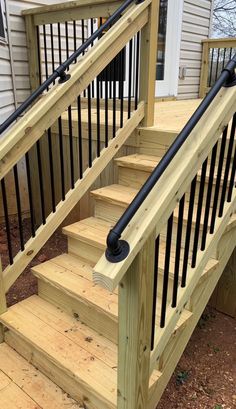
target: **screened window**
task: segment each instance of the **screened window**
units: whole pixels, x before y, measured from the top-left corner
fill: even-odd
[[[6,40],[6,34],[4,25],[3,12],[1,2],[0,4],[0,39],[2,39]]]

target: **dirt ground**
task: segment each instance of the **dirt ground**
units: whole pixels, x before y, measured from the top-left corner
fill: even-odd
[[[218,312],[208,306],[198,324],[178,365],[157,407],[157,409],[236,409],[236,320]],[[37,282],[30,271],[30,267],[45,261],[66,251],[67,244],[66,237],[62,235],[59,229],[50,239],[38,254],[33,261],[12,287],[7,295],[7,301],[9,306],[37,292]],[[2,256],[3,267],[7,265],[7,247],[4,226],[0,226],[0,253]],[[17,230],[17,223],[12,223],[12,228],[13,252],[16,253],[18,246],[16,230]],[[24,223],[25,235],[30,234],[30,225],[27,219]]]

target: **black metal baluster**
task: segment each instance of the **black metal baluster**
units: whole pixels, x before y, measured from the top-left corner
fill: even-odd
[[[226,52],[226,48],[224,48],[223,58],[222,65],[222,70],[225,66],[225,60]]]
[[[214,48],[212,48],[211,59],[210,69],[209,80],[208,86],[211,86],[212,80],[213,70],[213,66],[214,52]]]
[[[47,44],[46,31],[46,27],[47,26],[43,25],[43,32],[44,46],[44,50],[45,66],[45,74],[47,80],[48,78],[48,65],[47,48]],[[47,90],[49,89],[48,87]]]
[[[233,160],[233,162],[232,166],[230,179],[228,193],[227,198],[227,202],[231,202],[232,198],[233,188],[234,190],[235,184],[236,166],[236,146],[235,148]]]
[[[68,27],[68,23],[66,20],[65,25],[65,29],[66,45],[66,54],[68,60],[69,57],[69,36]]]
[[[113,61],[113,94],[113,138],[115,138],[116,134],[116,58],[114,58]]]
[[[8,247],[9,262],[11,266],[13,263],[12,243],[11,240],[10,223],[9,218],[8,207],[6,191],[5,183],[5,179],[3,178],[1,181],[2,196],[3,204],[4,215],[6,231]]]
[[[56,209],[55,196],[54,174],[53,158],[52,141],[52,135],[50,127],[47,132],[48,134],[48,139],[49,159],[50,178],[51,190],[52,209],[53,213],[54,213]],[[53,26],[54,25],[50,24],[51,48],[52,58],[52,69],[53,73],[55,69],[54,48],[54,41]]]
[[[35,224],[34,209],[33,202],[32,187],[30,169],[29,160],[29,156],[28,151],[25,155],[26,166],[27,182],[28,191],[29,199],[30,215],[31,223],[31,227],[32,237],[35,237]]]
[[[216,216],[217,211],[219,194],[220,190],[221,178],[223,166],[224,159],[224,155],[226,143],[228,127],[227,125],[223,133],[221,145],[220,154],[218,163],[217,178],[216,177],[215,191],[213,203],[212,214],[210,228],[210,234],[213,234],[214,232]]]
[[[163,283],[162,300],[161,311],[160,328],[164,328],[165,324],[166,312],[167,299],[168,293],[169,271],[170,267],[171,244],[172,240],[173,217],[173,212],[169,219],[168,218],[167,231],[166,242],[165,259],[164,272]]]
[[[88,90],[87,100],[88,102],[88,154],[89,166],[91,169],[92,165],[93,158],[92,155],[92,126],[91,109],[91,86],[89,83]]]
[[[21,251],[23,251],[25,247],[24,244],[23,230],[22,217],[21,202],[19,185],[19,181],[17,165],[16,164],[13,168],[14,175],[15,189],[16,194],[17,212],[18,221],[19,231],[20,243]]]
[[[218,76],[219,61],[220,57],[220,48],[218,48],[217,57],[216,71],[215,74],[215,82],[217,80]]]
[[[82,34],[82,44],[84,44],[85,40],[85,26],[84,19],[81,20]],[[84,90],[83,93],[84,97],[86,97],[86,90]],[[82,54],[83,56],[85,53],[85,51],[83,51]]]
[[[72,114],[72,108],[70,105],[68,108],[68,118],[69,136],[69,141],[70,159],[70,165],[71,183],[71,188],[74,189],[75,178],[74,175],[74,156],[73,137],[73,133]]]
[[[62,123],[61,116],[58,120],[59,139],[59,149],[60,161],[61,185],[62,199],[64,202],[65,198],[65,178],[64,171],[65,173],[64,166],[64,145],[63,140],[64,138],[62,130]]]
[[[191,184],[190,193],[189,203],[188,214],[186,230],[185,241],[184,251],[183,264],[182,275],[181,286],[183,289],[186,285],[187,273],[188,266],[189,252],[190,247],[192,222],[194,206],[195,194],[196,190],[197,176],[195,176]]]
[[[56,206],[55,193],[54,174],[53,156],[52,139],[52,135],[50,127],[48,130],[48,141],[49,159],[50,178],[51,196],[52,204],[52,208],[53,214],[56,210]]]
[[[100,157],[101,146],[100,135],[100,88],[99,77],[97,77],[96,82],[96,95],[97,93],[96,100],[97,118],[97,157]]]
[[[131,116],[131,102],[132,84],[132,73],[133,51],[133,39],[131,39],[129,43],[129,68],[128,91],[128,120]]]
[[[76,39],[77,41],[76,26],[76,21],[73,21],[73,35],[74,47],[74,51],[76,51],[77,47],[77,43]],[[76,60],[73,62],[76,63],[77,61],[77,57]]]
[[[53,24],[50,24],[50,30],[51,42],[51,46],[52,62],[52,71],[53,73],[55,69],[55,65],[54,50],[54,37],[53,28]],[[54,83],[55,85],[55,80]]]
[[[223,181],[221,196],[219,210],[218,216],[222,218],[223,213],[225,200],[226,196],[227,188],[229,180],[228,181],[231,163],[233,148],[235,140],[235,134],[236,118],[236,114],[234,114],[232,122],[230,136],[226,161],[224,176]]]
[[[193,247],[192,259],[191,268],[195,268],[196,264],[198,247],[200,229],[203,204],[205,186],[208,157],[204,162],[202,166],[200,184],[198,199],[197,210],[197,214],[195,224],[194,240]]]
[[[62,120],[60,116],[58,119],[59,143],[59,146],[60,162],[61,184],[62,199],[64,202],[65,198],[65,178],[64,159],[64,138],[62,128]],[[61,37],[61,27],[59,22],[58,24],[58,42],[59,56],[59,60],[60,66],[62,63],[62,56]]]
[[[135,84],[135,110],[136,110],[138,106],[139,94],[138,96],[139,88],[139,68],[140,50],[140,32],[138,32],[137,35],[137,42],[136,59],[136,67]]]
[[[93,18],[90,19],[91,30],[91,34],[92,36],[94,32],[93,25]],[[93,80],[91,86],[92,93],[92,97],[93,99],[95,94],[94,89],[94,82]],[[94,43],[93,41],[91,44],[91,47],[93,47]]]
[[[82,132],[82,128],[81,109],[81,98],[82,97],[78,96],[77,101],[77,105],[78,123],[78,138],[79,156],[79,176],[81,180],[83,177],[83,147]]]
[[[210,212],[212,194],[212,190],[213,186],[215,169],[216,159],[217,154],[218,143],[217,141],[215,145],[214,146],[212,151],[210,167],[208,185],[206,201],[204,218],[202,235],[201,250],[203,251],[205,250],[207,233],[208,228],[208,224]]]
[[[108,77],[107,66],[105,69],[105,147],[109,146],[108,145],[109,137],[109,131],[108,114]]]
[[[38,140],[36,143],[37,158],[38,166],[39,184],[40,201],[41,205],[42,222],[45,226],[46,221],[45,212],[45,208],[44,191],[43,174],[42,169],[41,154],[41,150],[40,143]]]
[[[36,26],[37,36],[37,52],[38,56],[37,54],[38,60],[38,71],[39,83],[40,85],[42,84],[42,80],[41,63],[41,49],[40,34],[40,30],[39,26]],[[36,75],[37,77],[37,73],[36,71]]]
[[[120,102],[120,128],[123,128],[124,116],[124,77],[124,58],[125,50],[124,48],[121,52],[120,56],[121,66],[120,84],[119,90]]]
[[[151,344],[151,350],[153,350],[154,349],[155,335],[156,315],[157,299],[158,274],[159,256],[160,236],[158,236],[155,242],[155,248],[154,267],[154,274],[153,293],[153,298],[152,317],[152,325]]]
[[[177,297],[179,281],[179,269],[180,265],[181,247],[182,240],[183,220],[184,211],[185,199],[185,194],[181,199],[179,205],[178,217],[177,234],[176,243],[175,260],[174,275],[173,288],[172,303],[172,307],[175,308],[177,304]]]

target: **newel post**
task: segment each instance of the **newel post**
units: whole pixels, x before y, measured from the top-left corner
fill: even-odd
[[[7,308],[6,303],[5,289],[4,286],[2,270],[1,257],[0,258],[0,315],[5,312]],[[0,324],[0,342],[1,344],[4,340],[4,333],[2,324]]]
[[[152,126],[154,122],[155,91],[156,72],[157,52],[158,30],[159,12],[160,0],[153,0],[149,8],[149,20],[146,26],[142,29],[141,34],[140,69],[140,101],[145,101],[145,115],[144,119],[142,123],[143,126]]]
[[[135,259],[120,283],[119,288],[119,332],[118,355],[118,409],[147,409],[148,398],[149,380],[151,340],[153,294],[154,268],[155,238],[154,232],[144,245],[142,249]]]
[[[34,21],[34,15],[25,15],[26,36],[28,53],[29,69],[30,84],[32,93],[36,89],[37,89],[40,84],[41,57],[41,50],[39,50],[39,46],[40,46],[38,37],[37,28]]]

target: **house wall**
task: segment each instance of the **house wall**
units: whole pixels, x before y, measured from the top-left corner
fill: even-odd
[[[4,11],[4,16],[8,39],[6,44],[0,43],[0,124],[14,111],[15,106],[23,102],[28,96],[30,91],[29,76],[28,59],[26,43],[26,38],[24,18],[20,15],[23,9],[62,2],[59,0],[0,0]]]
[[[213,0],[184,0],[182,27],[182,34],[180,52],[180,73],[182,68],[186,68],[186,75],[184,79],[179,79],[178,94],[178,99],[183,99],[198,98],[199,93],[200,75],[202,52],[201,40],[210,37],[212,9]]]

